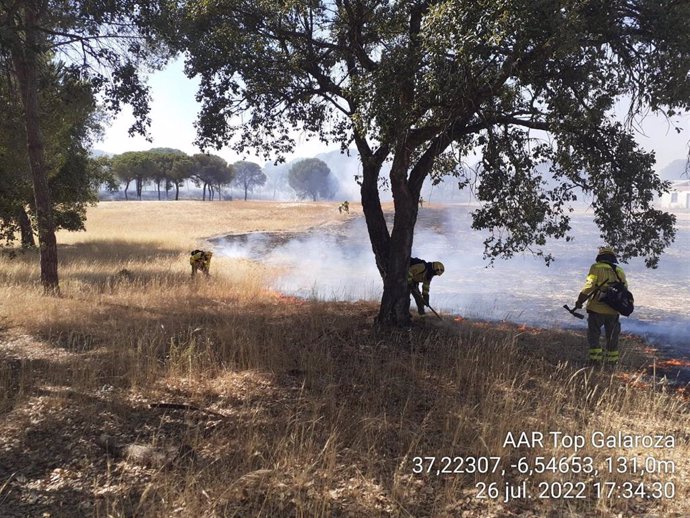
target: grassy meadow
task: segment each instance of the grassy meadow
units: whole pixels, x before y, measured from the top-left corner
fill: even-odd
[[[609,371],[586,366],[583,333],[541,330],[454,318],[417,320],[410,330],[380,330],[372,325],[378,304],[300,300],[270,290],[271,271],[262,264],[216,256],[212,260],[210,278],[190,279],[189,252],[210,236],[264,230],[300,230],[333,225],[362,213],[356,205],[349,216],[339,216],[336,203],[210,202],[129,202],[102,203],[88,211],[87,232],[58,234],[62,297],[42,295],[36,252],[0,255],[0,516],[188,517],[245,516],[345,517],[576,516],[687,516],[690,512],[690,415],[687,398],[644,376],[644,347],[631,336],[622,337],[623,365]],[[673,448],[597,448],[590,444],[577,451],[546,443],[543,448],[503,447],[507,433],[536,432],[590,436],[594,433],[674,436]],[[442,457],[500,457],[500,471],[436,474]],[[599,474],[555,469],[529,475],[518,472],[526,463],[534,467],[537,457],[562,459],[573,467],[577,457],[590,457]],[[628,484],[643,482],[675,489],[667,498],[627,494]],[[620,457],[647,459],[647,474],[617,469]],[[505,486],[518,487],[526,479],[530,494],[504,501]],[[437,457],[431,472],[416,473],[416,457]],[[501,497],[477,498],[480,488],[497,488]],[[595,482],[617,484],[604,487],[601,499],[591,495]],[[574,498],[585,485],[584,498]]]

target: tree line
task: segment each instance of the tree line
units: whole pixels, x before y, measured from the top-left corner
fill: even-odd
[[[125,200],[130,200],[129,189],[133,186],[136,199],[141,200],[143,185],[152,184],[156,187],[158,199],[169,198],[169,191],[175,190],[174,200],[179,200],[179,189],[188,180],[202,190],[202,201],[219,199],[222,187],[231,186],[241,189],[245,200],[257,188],[264,186],[268,179],[260,165],[250,161],[240,161],[230,164],[218,155],[199,153],[190,156],[180,150],[169,148],[154,148],[147,151],[131,151],[109,157],[101,157],[97,159],[101,172],[99,178],[104,179],[108,190],[117,191],[122,186]],[[309,158],[296,161],[288,170],[287,181],[299,199],[321,200],[334,198],[336,183],[327,164],[320,159]]]
[[[136,199],[141,199],[143,186],[148,183],[155,184],[159,201],[163,190],[166,198],[171,190],[175,190],[175,200],[179,200],[179,188],[185,181],[190,180],[197,186],[202,188],[204,201],[219,198],[223,186],[231,184],[237,175],[236,167],[227,163],[224,159],[216,155],[199,153],[190,156],[179,150],[164,148],[155,148],[148,151],[130,151],[108,158],[102,157],[97,160],[109,176],[108,186],[110,190],[117,190],[118,184],[122,184],[126,201],[130,199],[129,188],[133,186]]]
[[[256,188],[266,185],[267,177],[260,165],[250,161],[237,161],[231,164],[215,154],[199,153],[191,155],[175,148],[155,148],[145,151],[130,151],[111,156],[90,157],[89,150],[92,140],[101,130],[101,115],[91,89],[84,82],[74,81],[59,65],[53,67],[52,82],[46,81],[40,93],[50,107],[45,114],[44,126],[51,137],[46,140],[45,156],[50,168],[49,183],[53,201],[53,215],[56,230],[63,229],[74,231],[84,230],[86,207],[97,202],[99,189],[104,187],[111,192],[122,190],[125,200],[141,199],[144,186],[155,185],[158,200],[170,198],[170,193],[174,190],[174,199],[179,201],[180,187],[189,181],[202,190],[202,201],[220,199],[222,187],[231,186],[242,189],[245,201]],[[21,144],[25,136],[21,130],[20,106],[7,102],[4,118],[0,120],[0,237],[7,245],[18,239],[23,247],[35,247],[36,213],[28,167],[27,149]],[[330,170],[322,160],[311,158],[296,161],[289,170],[287,181],[299,199],[333,198],[334,190]],[[70,98],[69,103],[62,103],[61,98]]]

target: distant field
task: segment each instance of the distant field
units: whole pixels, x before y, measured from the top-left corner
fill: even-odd
[[[182,201],[114,201],[101,203],[87,210],[86,233],[59,232],[58,243],[71,244],[87,240],[111,238],[145,241],[173,241],[193,245],[197,240],[227,233],[240,233],[253,231],[300,230],[313,226],[334,223],[344,218],[337,211],[338,202],[318,202],[314,203],[245,201],[220,202]],[[359,212],[354,206],[352,212]]]

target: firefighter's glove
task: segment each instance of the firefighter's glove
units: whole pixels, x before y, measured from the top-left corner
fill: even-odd
[[[582,293],[580,293],[577,300],[575,304],[575,309],[580,309],[582,308],[584,303],[587,299],[589,295]]]

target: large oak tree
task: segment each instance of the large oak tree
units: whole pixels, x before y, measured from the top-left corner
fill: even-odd
[[[577,187],[589,196],[603,240],[616,247],[623,259],[642,255],[651,267],[674,238],[674,216],[653,209],[652,198],[667,188],[653,172],[654,156],[637,147],[629,126],[615,119],[614,108],[621,98],[629,99],[630,118],[646,109],[667,113],[690,108],[690,65],[690,3],[676,0],[293,0],[190,0],[181,2],[175,43],[187,53],[187,73],[200,78],[199,98],[204,102],[198,123],[199,144],[220,147],[232,141],[238,150],[253,148],[280,155],[294,148],[293,130],[298,127],[328,142],[356,145],[362,161],[361,198],[373,251],[384,285],[379,322],[403,324],[409,321],[409,295],[406,278],[421,187],[427,176],[455,171],[462,183],[470,181],[457,167],[464,158],[478,151],[482,157],[477,194],[482,206],[473,213],[473,228],[488,231],[484,254],[492,259],[529,251],[551,259],[544,246],[548,237],[567,238],[570,227],[569,206]],[[392,161],[389,176],[395,212],[391,230],[385,222],[378,191],[383,162]],[[538,173],[548,164],[546,175]]]

